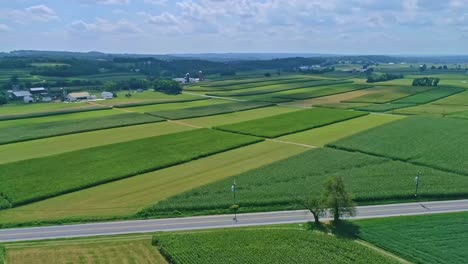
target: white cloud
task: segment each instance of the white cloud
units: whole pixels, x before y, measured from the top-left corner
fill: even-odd
[[[13,30],[8,26],[4,24],[0,24],[0,32],[8,32]]]
[[[95,4],[112,5],[122,5],[129,4],[130,2],[130,0],[78,0],[81,2],[87,4]]]
[[[93,22],[87,22],[80,20],[75,21],[69,25],[69,29],[70,33],[85,34],[117,34],[115,33],[128,34],[141,33],[142,31],[138,26],[124,19],[116,21],[112,21],[100,18],[98,18]]]
[[[19,9],[0,9],[0,19],[4,20],[11,21],[18,23],[41,22],[46,22],[50,21],[59,20],[58,16],[54,10],[45,5],[36,5],[21,10]]]
[[[149,4],[155,5],[159,5],[163,6],[167,4],[169,2],[166,0],[144,0],[144,3]]]

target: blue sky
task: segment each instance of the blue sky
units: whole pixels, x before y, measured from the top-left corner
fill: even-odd
[[[23,49],[114,52],[119,53],[154,53],[251,52],[292,52],[358,54],[468,54],[468,0],[0,0],[0,51]]]

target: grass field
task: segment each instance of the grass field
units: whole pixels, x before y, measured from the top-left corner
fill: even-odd
[[[468,213],[463,213],[441,214],[436,215],[416,216],[401,217],[367,220],[363,220],[356,222],[360,227],[360,237],[365,240],[402,257],[414,263],[442,263],[460,264],[465,263],[468,258],[468,252],[465,247],[468,243],[468,226],[466,220],[468,217]],[[396,233],[395,230],[401,230]]]
[[[362,89],[360,90],[359,90],[348,92],[337,94],[315,98],[303,100],[298,100],[290,103],[286,103],[289,105],[298,106],[313,106],[327,104],[338,104],[343,102],[344,101],[350,100],[354,98],[378,92],[378,90],[374,89]]]
[[[218,126],[235,123],[268,117],[287,113],[299,111],[302,109],[290,107],[272,106],[267,107],[244,111],[225,114],[222,115],[194,118],[183,120],[184,123],[190,124],[195,126],[208,127]]]
[[[468,120],[449,118],[427,117],[408,117],[397,122],[389,123],[339,141],[332,144],[335,147],[355,151],[359,151],[372,154],[406,161],[431,167],[463,174],[468,175],[468,162],[465,158],[468,154],[467,142],[464,137],[468,132]]]
[[[428,115],[445,116],[450,114],[459,112],[468,111],[468,105],[443,105],[433,103],[421,105],[406,108],[398,109],[391,112],[397,114],[414,115]]]
[[[117,97],[110,100],[98,101],[99,104],[116,106],[123,107],[128,104],[148,103],[155,102],[153,103],[173,102],[191,100],[200,98],[189,94],[168,95],[163,93],[150,91],[145,91],[141,93],[136,92],[132,92],[130,97],[126,97],[127,91],[121,91],[117,93]]]
[[[257,168],[308,150],[308,148],[294,145],[266,141],[228,151],[179,165],[105,184],[16,208],[0,211],[0,224],[19,223],[25,223],[39,221],[55,221],[65,219],[84,219],[122,217],[135,214],[147,206],[183,192],[241,173]]]
[[[415,106],[415,104],[407,103],[385,103],[383,104],[375,104],[354,108],[357,110],[373,112],[385,112],[394,110],[404,108]]]
[[[440,87],[435,89],[434,89],[421,93],[416,94],[408,97],[397,100],[391,103],[402,104],[424,104],[438,100],[464,91],[466,90],[462,88],[448,88]]]
[[[0,145],[0,164],[36,158],[58,154],[93,147],[150,137],[184,131],[193,129],[193,128],[169,122],[159,122],[148,124],[127,126],[125,127],[101,130],[62,136],[58,136],[24,142],[20,142],[12,144]]]
[[[228,103],[211,105],[194,107],[185,108],[176,110],[168,110],[164,111],[150,112],[149,114],[160,117],[173,120],[189,118],[216,115],[253,109],[265,107],[273,105],[271,103],[261,102],[230,102]]]
[[[403,116],[370,114],[365,116],[341,122],[318,128],[277,138],[279,140],[321,147],[335,141],[378,126],[404,118]]]
[[[151,235],[127,235],[125,236],[119,236],[88,238],[46,241],[12,243],[7,245],[7,263],[12,264],[28,264],[32,263],[41,264],[52,264],[75,263],[87,264],[104,263],[124,263],[128,264],[132,263],[145,264],[168,264],[151,243]]]
[[[463,91],[465,92],[458,93],[454,95],[444,98],[434,102],[433,104],[448,105],[463,105],[468,106],[468,91]]]
[[[348,239],[339,239],[333,236],[309,230],[297,225],[277,227],[230,229],[191,232],[159,233],[154,235],[153,242],[160,250],[162,255],[171,260],[171,263],[207,264],[212,263],[269,263],[372,263],[398,263],[397,261]]]
[[[355,201],[359,203],[382,201],[406,201],[414,199],[414,177],[418,171],[422,173],[420,188],[418,193],[420,198],[437,198],[466,197],[468,193],[468,177],[462,175],[440,171],[430,168],[354,152],[348,152],[327,148],[311,150],[272,164],[240,174],[236,175],[237,193],[237,200],[241,212],[277,210],[300,209],[295,200],[294,196],[302,196],[320,192],[326,179],[336,176],[342,176],[347,188],[354,196]],[[232,203],[232,196],[230,188],[233,178],[228,178],[172,197],[142,211],[142,215],[164,216],[217,213],[229,213],[229,208]]]
[[[318,104],[314,106],[321,107],[329,108],[344,109],[356,109],[360,107],[364,107],[369,105],[369,103],[330,103],[326,104]]]
[[[363,103],[385,103],[403,98],[412,95],[430,90],[433,88],[423,87],[418,87],[396,86],[378,86],[371,88],[378,92],[373,93],[354,98],[346,101],[346,102]]]
[[[30,115],[34,114],[36,115],[43,114],[60,111],[82,109],[94,108],[96,107],[87,103],[37,103],[35,104],[8,104],[0,107],[0,120],[4,119],[9,116],[12,117],[24,115]]]
[[[169,111],[182,109],[194,107],[204,106],[229,103],[230,101],[223,100],[217,99],[210,99],[206,100],[199,100],[187,102],[177,102],[160,104],[156,104],[140,106],[135,107],[123,108],[122,109],[127,111],[145,113],[150,112],[165,111]]]
[[[30,140],[70,134],[109,128],[120,127],[141,124],[159,122],[165,120],[161,118],[149,115],[134,113],[125,113],[116,115],[91,118],[83,120],[68,120],[53,122],[48,122],[32,124],[25,124],[30,119],[24,119],[25,125],[5,127],[0,132],[0,144],[5,144]]]
[[[13,163],[4,164],[0,166],[0,179],[2,183],[0,190],[8,199],[13,206],[24,204],[116,180],[125,178],[175,165],[206,156],[253,143],[258,142],[258,138],[205,129],[201,129],[119,143],[30,160],[20,161]]]
[[[288,91],[279,93],[275,93],[275,97],[290,99],[295,100],[300,100],[320,97],[343,93],[363,89],[370,88],[371,86],[363,84],[357,84],[347,83],[345,84],[331,85],[323,87],[318,87],[315,89],[307,90],[307,91],[303,89],[295,90]]]
[[[272,138],[284,135],[298,132],[350,119],[365,115],[363,112],[338,110],[334,109],[317,108],[295,112],[283,114],[275,116],[223,126],[217,127],[217,128],[222,130],[245,134]]]

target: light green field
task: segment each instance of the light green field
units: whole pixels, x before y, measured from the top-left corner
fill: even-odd
[[[169,122],[163,122],[161,123],[156,123],[101,130],[76,134],[48,138],[17,143],[4,145],[0,145],[0,164],[58,154],[71,151],[127,141],[148,137],[173,133],[193,129],[191,127]]]
[[[207,100],[202,100],[186,102],[174,103],[159,104],[142,106],[126,108],[122,109],[134,112],[141,112],[141,113],[161,111],[170,110],[174,110],[193,107],[212,105],[218,104],[229,103],[233,101],[231,101],[218,99],[211,99]]]
[[[278,140],[291,142],[310,145],[318,147],[321,147],[328,143],[344,138],[377,126],[398,120],[404,118],[404,116],[371,114],[365,116],[333,124],[327,126],[309,130],[302,132],[293,134],[278,138]]]
[[[437,101],[433,102],[433,104],[448,105],[464,105],[468,106],[468,91],[464,91],[466,92],[459,93],[442,99]]]
[[[223,179],[294,155],[308,150],[308,148],[287,144],[267,141],[229,151],[158,171],[152,172],[64,195],[16,208],[0,211],[0,223],[17,223],[37,221],[49,221],[61,219],[104,218],[123,216],[134,214],[145,207],[185,191]]]
[[[6,245],[7,255],[7,263],[12,264],[52,264],[75,263],[85,264],[98,263],[124,263],[129,264],[133,263],[144,264],[166,264],[165,259],[160,255],[158,250],[151,244],[151,235],[128,235],[124,236],[113,236],[107,237],[85,238],[66,240],[59,240],[32,242],[11,243]]]
[[[426,87],[422,87],[388,86],[377,86],[371,89],[374,91],[379,91],[373,93],[354,98],[346,101],[346,102],[363,103],[384,103],[400,99],[411,95],[430,90],[432,88]]]
[[[441,115],[443,116],[449,114],[455,113],[457,112],[468,111],[468,105],[450,105],[428,104],[424,104],[426,105],[422,105],[411,107],[405,108],[392,111],[392,113],[398,114],[415,115]]]
[[[44,117],[30,118],[14,120],[0,121],[0,128],[4,128],[9,127],[26,125],[39,124],[51,122],[67,121],[76,120],[83,120],[88,118],[92,118],[105,117],[114,115],[123,114],[123,112],[118,110],[111,109],[109,110],[103,110],[84,112],[68,114],[50,116]]]
[[[287,107],[275,106],[271,106],[273,107],[268,107],[251,110],[220,115],[214,116],[196,118],[181,120],[185,123],[197,126],[206,127],[210,127],[217,126],[251,120],[282,114],[302,110],[299,108]]]
[[[67,109],[78,108],[85,108],[91,106],[87,103],[37,103],[33,104],[9,104],[4,106],[0,106],[0,116],[14,115],[19,114],[23,114],[41,112],[46,112],[50,111]]]

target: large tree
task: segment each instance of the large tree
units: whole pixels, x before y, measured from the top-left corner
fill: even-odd
[[[333,216],[334,223],[338,223],[342,217],[355,215],[355,204],[352,199],[352,196],[346,191],[344,182],[341,177],[335,177],[328,180],[325,184],[325,189],[323,199],[324,206],[330,209]]]

